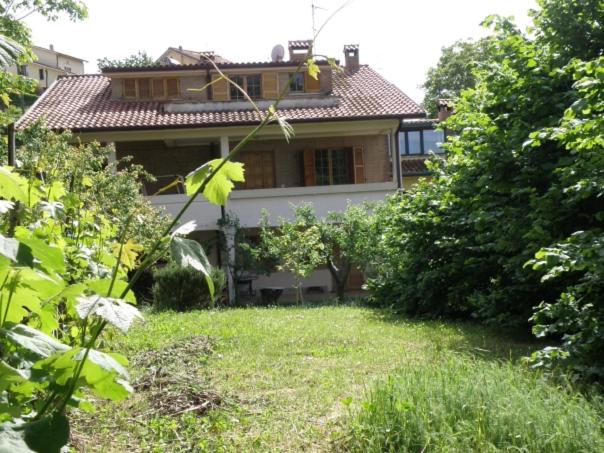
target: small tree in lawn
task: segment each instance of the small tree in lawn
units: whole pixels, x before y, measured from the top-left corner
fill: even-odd
[[[348,278],[353,267],[364,267],[372,247],[371,223],[370,206],[349,204],[344,212],[330,212],[325,220],[318,222],[321,234],[321,240],[323,244],[324,260],[335,282],[338,301],[343,301]]]
[[[279,218],[279,226],[275,228],[270,227],[268,214],[265,210],[262,215],[261,223],[260,246],[258,251],[259,255],[276,259],[278,270],[290,272],[295,276],[296,302],[303,302],[302,285],[302,280],[309,277],[324,260],[323,244],[321,240],[321,233],[311,205],[304,205],[295,209],[296,215],[293,222],[283,218]]]
[[[371,219],[368,205],[348,205],[344,212],[330,212],[325,219],[318,219],[311,204],[304,204],[293,208],[295,220],[280,219],[279,229],[269,229],[267,216],[263,217],[260,253],[278,259],[278,269],[292,272],[296,276],[299,299],[301,299],[301,279],[308,277],[320,265],[326,265],[335,282],[338,301],[343,301],[347,281],[353,266],[363,267],[372,248]]]

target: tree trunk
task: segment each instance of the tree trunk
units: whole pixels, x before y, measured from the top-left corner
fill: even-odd
[[[345,265],[343,270],[337,268],[333,262],[330,259],[327,264],[329,270],[335,282],[336,286],[336,296],[338,303],[344,302],[346,285],[351,266],[349,264]]]

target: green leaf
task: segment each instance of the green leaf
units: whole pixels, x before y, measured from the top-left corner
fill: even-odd
[[[70,347],[43,333],[31,327],[22,324],[18,324],[7,330],[3,329],[1,330],[12,343],[24,348],[40,357],[46,358],[58,352],[70,351]]]
[[[68,444],[70,431],[68,418],[63,414],[55,414],[52,416],[44,417],[34,422],[24,423],[20,420],[16,422],[8,422],[3,424],[0,428],[0,453],[59,453],[64,446]]]
[[[4,167],[0,167],[0,197],[8,200],[13,199],[26,203],[28,200],[27,193],[23,190],[22,186],[25,185],[24,178],[17,174],[11,171],[11,167],[2,166]]]
[[[318,80],[318,76],[320,72],[320,68],[312,58],[308,58],[306,62],[307,66],[307,71],[310,77],[315,78],[313,79]]]
[[[85,283],[86,287],[92,292],[96,294],[100,294],[115,298],[121,298],[121,295],[128,285],[127,281],[119,280],[115,281],[110,295],[107,294],[111,284],[111,279],[107,278],[108,279],[88,280]],[[129,290],[123,299],[132,304],[137,304],[136,298],[133,292]]]
[[[8,258],[17,264],[30,267],[33,266],[33,255],[30,247],[13,238],[7,238],[0,234],[0,254]]]
[[[18,287],[13,291],[12,298],[6,288],[0,293],[3,321],[8,322],[18,323],[20,322],[31,313],[39,314],[41,311],[41,302],[36,291],[23,287]],[[7,306],[10,297],[10,305]]]
[[[9,385],[17,383],[22,383],[27,381],[28,377],[27,373],[21,370],[18,370],[12,367],[4,361],[0,361],[0,391],[5,391]]]
[[[91,315],[96,315],[113,325],[125,333],[128,331],[132,323],[136,319],[144,319],[138,310],[133,306],[119,299],[108,298],[97,295],[86,297],[79,297],[76,309],[80,318],[84,319]]]
[[[240,182],[244,181],[244,171],[242,163],[226,161],[220,169],[207,184],[202,194],[213,204],[222,205],[226,204],[228,196],[234,187],[234,182]],[[203,183],[208,175],[224,162],[224,159],[216,159],[207,162],[186,176],[186,189],[187,195],[191,195],[195,193]]]
[[[48,271],[55,271],[59,273],[65,272],[65,264],[62,252],[60,248],[48,244],[39,238],[35,237],[34,233],[23,227],[18,227],[15,231],[15,237],[23,244],[29,247],[34,257],[40,261],[42,267]]]
[[[201,245],[196,241],[176,236],[171,239],[170,248],[171,255],[175,263],[182,267],[191,267],[199,271],[204,275],[209,291],[211,298],[214,294],[214,285],[210,275],[211,266],[207,257]]]

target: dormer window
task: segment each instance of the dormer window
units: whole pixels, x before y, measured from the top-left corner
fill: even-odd
[[[258,73],[253,75],[234,75],[230,77],[232,81],[244,90],[250,98],[257,99],[261,97],[262,93],[262,87],[261,77]],[[230,100],[242,100],[245,98],[243,93],[233,84],[230,84]]]
[[[178,79],[174,78],[140,78],[136,79],[123,79],[123,99],[171,99],[179,97],[180,92]]]
[[[304,73],[298,72],[297,73],[291,74],[290,77],[290,92],[295,93],[303,93],[304,91]]]

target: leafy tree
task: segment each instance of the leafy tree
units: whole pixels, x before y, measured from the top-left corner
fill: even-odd
[[[106,57],[97,60],[97,65],[99,69],[106,68],[140,67],[152,66],[156,64],[155,60],[151,57],[144,51],[139,51],[135,54],[133,54],[123,59],[110,59]]]
[[[447,127],[460,132],[447,142],[448,161],[431,163],[433,182],[420,184],[407,193],[394,196],[376,212],[383,239],[380,245],[376,278],[370,282],[377,296],[412,314],[427,315],[469,316],[501,325],[534,325],[535,333],[563,343],[534,356],[538,365],[554,364],[557,359],[589,377],[604,378],[604,368],[594,363],[601,363],[601,327],[604,321],[601,305],[602,272],[599,266],[604,215],[602,208],[602,158],[604,147],[602,139],[602,67],[600,21],[594,17],[593,1],[543,0],[535,21],[534,37],[527,37],[508,20],[491,16],[486,23],[495,33],[486,43],[485,63],[475,69],[476,87],[463,91],[456,105],[456,113],[447,122]],[[564,34],[567,26],[583,36],[583,40]]]
[[[473,88],[476,82],[475,71],[487,57],[488,38],[484,38],[478,41],[466,40],[460,40],[449,46],[442,48],[440,57],[436,66],[428,70],[426,80],[421,87],[426,91],[422,105],[429,115],[433,117],[437,114],[436,100],[441,99],[456,99],[464,89]]]
[[[297,288],[301,299],[301,279],[307,277],[321,265],[326,266],[334,280],[338,300],[343,301],[348,278],[353,267],[365,268],[367,263],[367,255],[373,248],[375,241],[372,235],[370,205],[360,206],[349,204],[344,212],[331,212],[323,219],[318,218],[311,204],[307,203],[293,208],[294,220],[281,219],[278,229],[268,227],[268,217],[263,217],[261,236],[261,244],[258,252],[264,259],[269,258],[276,259],[280,270],[284,270],[294,273],[298,278]]]
[[[279,222],[279,227],[270,227],[268,212],[263,211],[261,220],[260,241],[258,252],[260,259],[272,259],[276,261],[278,270],[294,274],[297,302],[303,302],[302,280],[309,277],[323,261],[323,250],[324,246],[321,240],[321,233],[311,206],[307,204],[295,209],[295,217],[292,221],[282,218]]]

